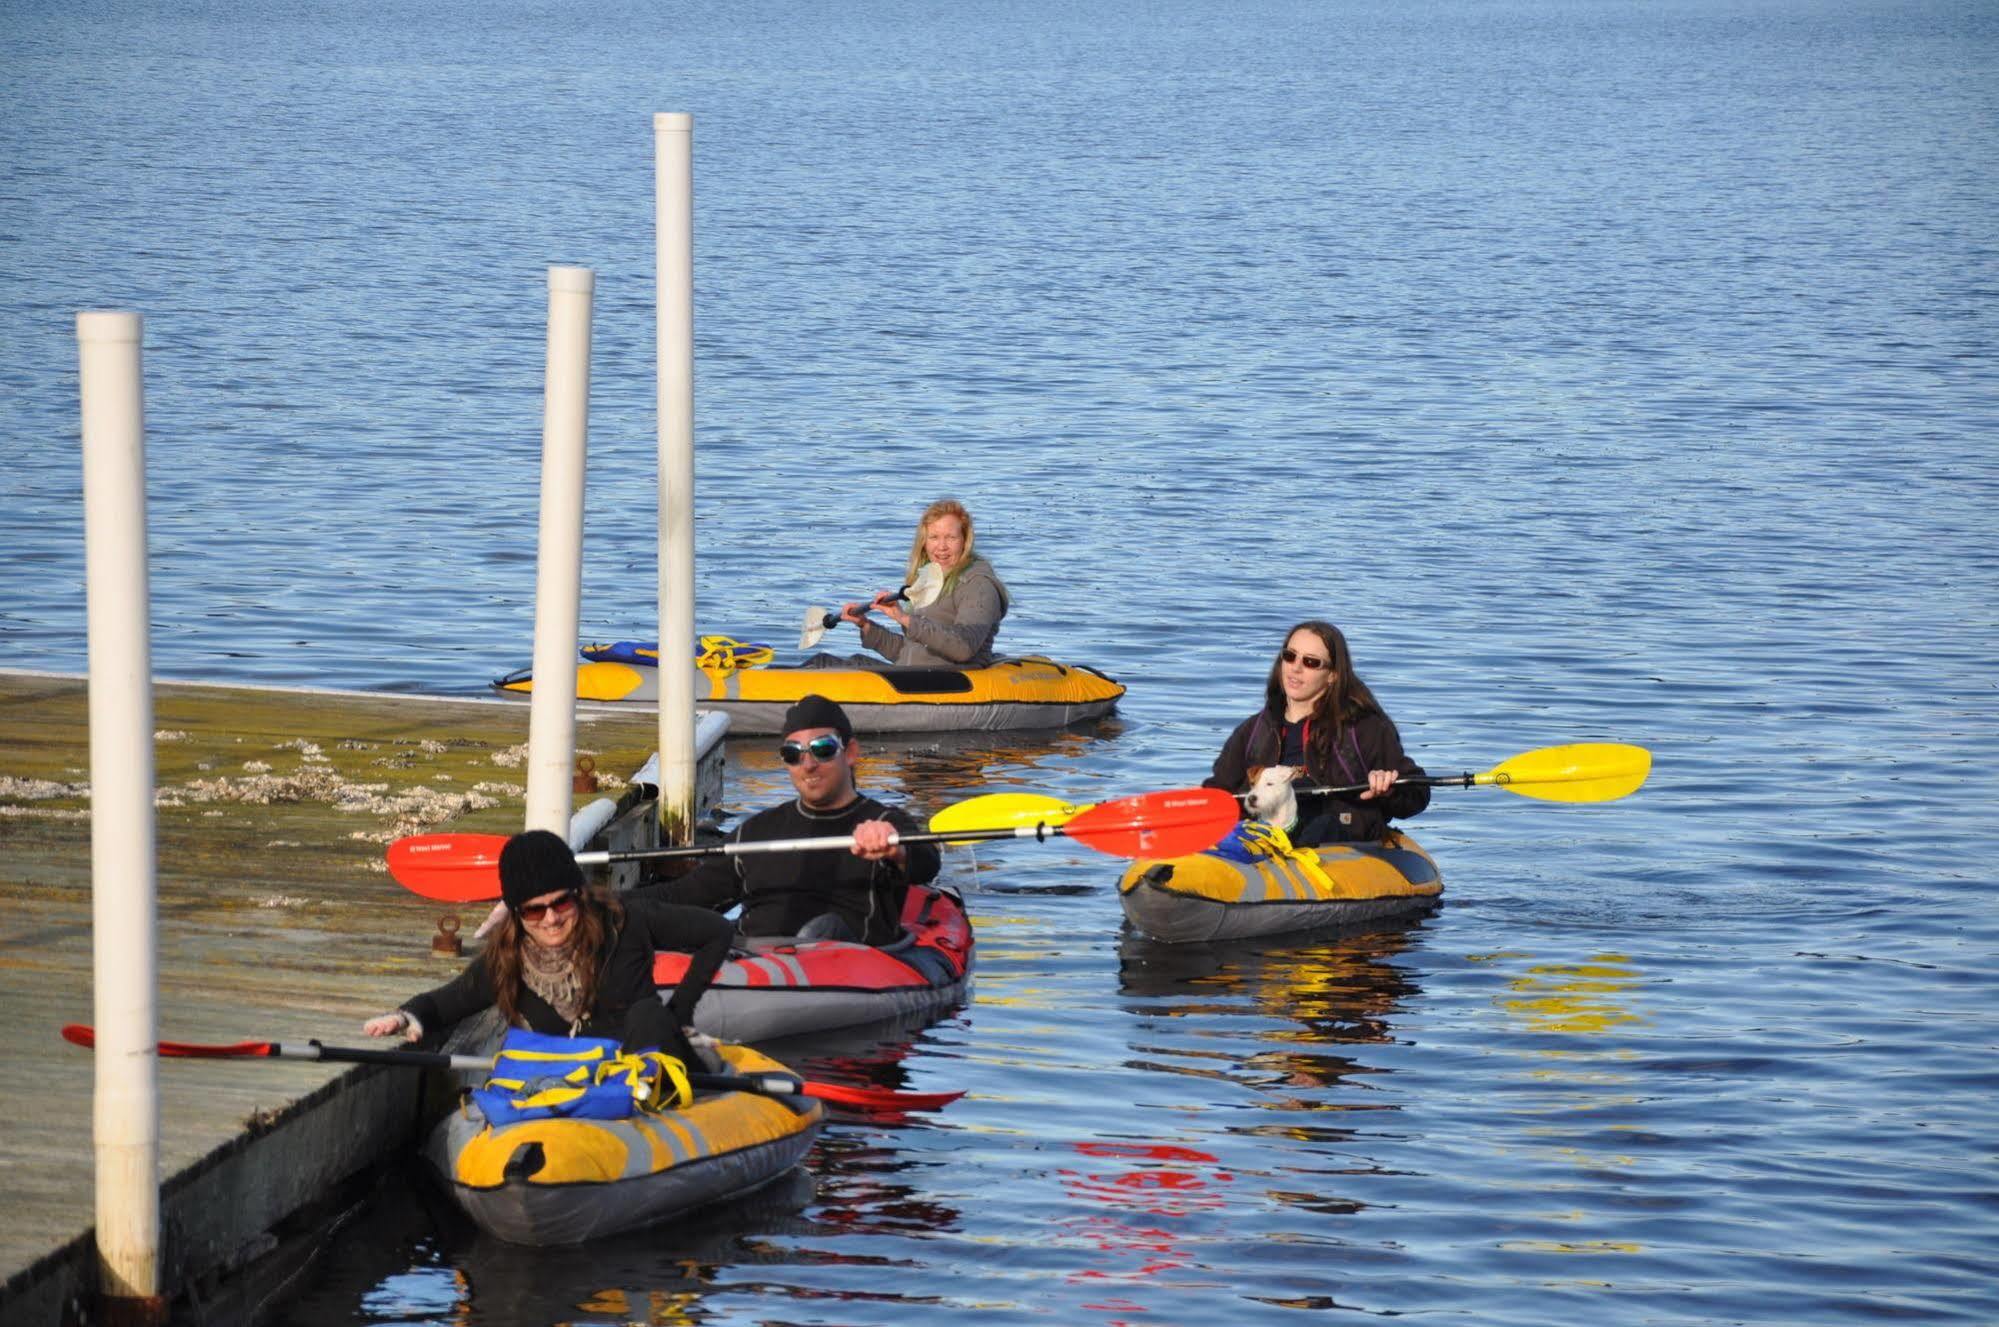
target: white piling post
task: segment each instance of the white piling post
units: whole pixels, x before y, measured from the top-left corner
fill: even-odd
[[[164,1321],[159,1274],[156,891],[153,724],[141,362],[142,318],[132,311],[92,311],[77,314],[86,542],[93,915],[94,1024],[96,1031],[94,1118],[96,1234],[102,1296],[135,1321]]]
[[[656,237],[658,380],[659,521],[658,556],[660,817],[664,841],[683,844],[691,841],[696,789],[694,726],[694,422],[692,114],[658,113],[654,118],[656,158]]]
[[[550,267],[535,635],[531,692],[525,826],[567,836],[572,806],[589,384],[594,273],[586,267]]]

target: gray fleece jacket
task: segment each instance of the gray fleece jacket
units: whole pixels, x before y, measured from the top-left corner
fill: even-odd
[[[1006,592],[987,561],[980,557],[961,570],[955,585],[930,605],[909,610],[909,625],[903,635],[868,618],[859,626],[863,644],[899,666],[986,667],[996,659],[992,647],[999,623],[1009,606]]]

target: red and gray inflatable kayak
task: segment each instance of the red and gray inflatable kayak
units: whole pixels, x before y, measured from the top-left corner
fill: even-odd
[[[725,963],[695,1009],[694,1024],[699,1031],[729,1042],[759,1042],[878,1021],[939,1014],[962,1003],[970,994],[975,940],[961,901],[953,891],[915,885],[907,891],[901,940],[882,947],[845,941],[762,937],[746,941],[746,948]],[[662,951],[655,956],[655,977],[665,999],[686,971],[688,955]]]

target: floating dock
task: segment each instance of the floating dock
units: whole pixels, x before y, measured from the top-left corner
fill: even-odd
[[[362,1021],[454,973],[467,959],[432,952],[449,907],[410,895],[387,876],[382,853],[394,838],[443,828],[509,833],[522,825],[528,706],[516,702],[161,682],[155,688],[160,1038],[188,1042],[359,1042]],[[0,1321],[59,1323],[95,1290],[91,1055],[60,1040],[63,1024],[92,1022],[92,889],[87,686],[83,677],[0,671],[0,896],[13,923],[0,970],[0,1054],[15,1081],[0,1156]],[[270,1275],[272,1262],[306,1256],[328,1205],[414,1141],[424,1108],[422,1077],[409,1071],[272,1061],[162,1060],[159,1066],[163,1294],[208,1311]],[[657,716],[586,712],[577,714],[577,751],[592,758],[600,791],[577,793],[576,806],[628,792],[619,777],[642,767],[657,743]],[[712,819],[720,797],[723,720],[698,725],[696,820]],[[485,910],[476,905],[455,916],[467,943]]]

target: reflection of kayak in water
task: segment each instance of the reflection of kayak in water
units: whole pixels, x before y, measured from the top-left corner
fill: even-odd
[[[896,943],[880,947],[839,940],[757,939],[748,953],[736,955],[723,965],[695,1008],[694,1021],[698,1030],[725,1040],[756,1042],[893,1019],[935,1016],[962,1003],[968,994],[974,957],[972,928],[959,900],[953,892],[914,885],[907,890],[903,919],[904,934]],[[665,999],[686,971],[687,954],[663,950],[655,956],[654,977]]]
[[[893,667],[871,668],[797,668],[768,666],[769,649],[705,636],[726,644],[704,649],[696,663],[693,693],[696,705],[729,714],[734,734],[777,734],[785,711],[805,694],[819,694],[840,703],[859,732],[909,732],[1054,728],[1111,714],[1126,688],[1098,671],[1037,656],[997,661],[984,668]],[[576,680],[579,700],[657,705],[659,684],[656,653],[648,643],[623,642],[586,647]],[[520,670],[494,681],[500,691],[531,692],[531,670]]]
[[[664,1221],[706,1205],[756,1190],[800,1163],[825,1119],[823,1107],[812,1099],[742,1091],[700,1092],[683,1108],[613,1119],[543,1118],[491,1125],[470,1096],[432,1131],[423,1151],[458,1206],[482,1228],[507,1242],[530,1245],[564,1245]],[[728,1071],[745,1074],[787,1072],[781,1064],[745,1047],[718,1047]]]
[[[1245,821],[1213,848],[1184,858],[1133,861],[1119,883],[1120,898],[1126,916],[1136,929],[1155,939],[1171,942],[1224,940],[1370,922],[1434,908],[1444,886],[1433,860],[1410,838],[1393,829],[1382,841],[1294,848],[1278,829]]]

